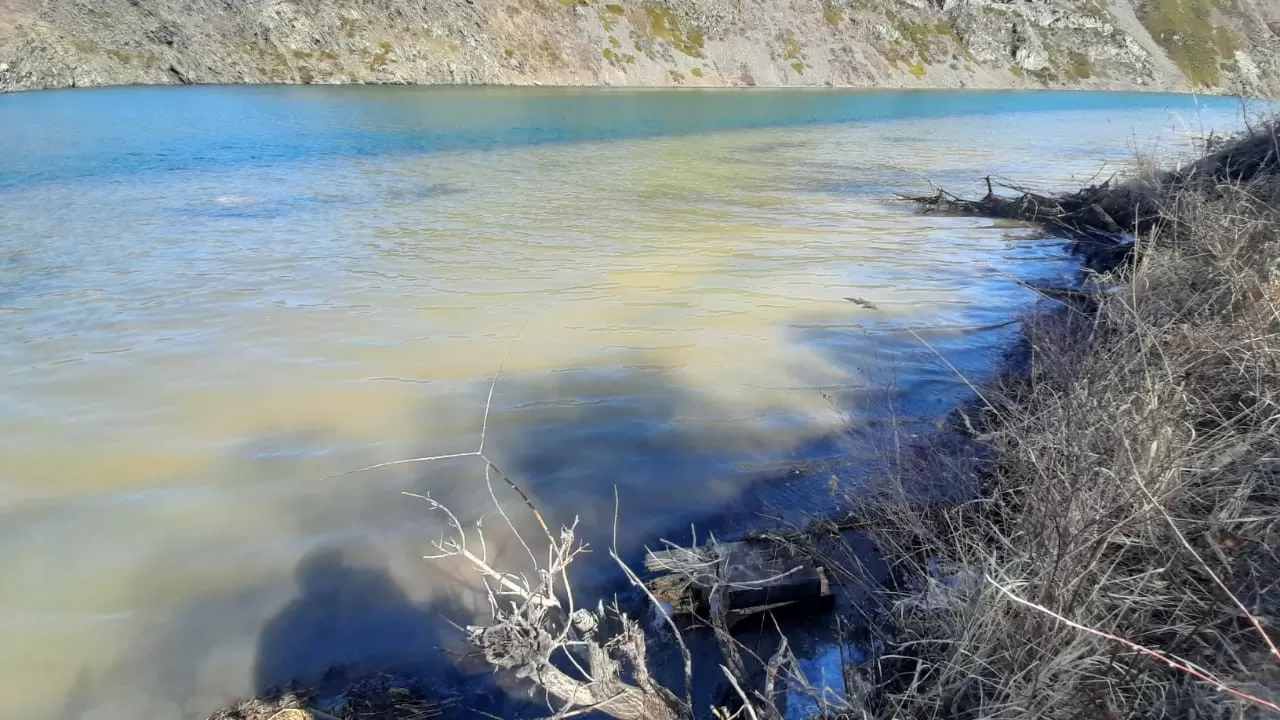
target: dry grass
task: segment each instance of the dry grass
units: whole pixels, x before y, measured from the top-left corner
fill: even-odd
[[[1143,228],[1134,257],[1110,274],[1089,279],[1098,301],[1031,318],[1026,324],[1027,366],[982,391],[987,402],[975,426],[994,454],[973,480],[982,487],[978,498],[957,506],[921,510],[897,497],[874,503],[863,519],[902,582],[888,596],[897,646],[880,663],[881,693],[873,715],[898,718],[1270,718],[1280,702],[1280,658],[1270,640],[1280,640],[1280,238],[1280,176],[1274,125],[1142,190],[1158,199],[1159,216]]]
[[[207,720],[289,720],[293,718],[305,718],[311,720],[430,720],[441,716],[454,700],[442,701],[428,699],[421,684],[409,678],[380,673],[359,677],[343,690],[341,703],[325,712],[315,709],[315,692],[305,688],[289,688],[265,692],[263,696],[245,701],[216,712]]]

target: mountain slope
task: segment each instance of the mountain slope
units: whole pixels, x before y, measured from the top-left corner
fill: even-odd
[[[452,83],[608,85],[750,85],[1015,88],[1020,87],[1137,88],[1280,95],[1280,4],[1270,0],[642,0],[156,0],[0,0],[0,91],[135,83]]]

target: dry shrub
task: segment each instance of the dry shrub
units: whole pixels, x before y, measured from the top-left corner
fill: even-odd
[[[1280,385],[1280,176],[1273,125],[1164,180],[1158,189],[1160,216],[1141,237],[1132,262],[1086,285],[1097,292],[1096,309],[1069,308],[1027,319],[1027,366],[982,390],[990,422],[977,425],[993,455],[975,479],[983,490],[969,503],[921,510],[916,503],[878,501],[864,512],[876,543],[904,582],[888,595],[897,648],[880,661],[882,692],[876,715],[899,718],[1239,718],[1272,716],[1267,704],[1280,704],[1280,659],[1266,637],[1280,639]]]

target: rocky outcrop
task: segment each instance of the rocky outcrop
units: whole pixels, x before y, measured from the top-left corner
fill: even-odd
[[[616,0],[0,0],[0,91],[126,84],[242,83],[453,83],[590,85],[728,85],[1132,89],[1192,90],[1272,96],[1280,94],[1280,3],[1265,0]]]

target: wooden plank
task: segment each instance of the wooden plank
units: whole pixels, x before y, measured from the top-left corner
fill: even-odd
[[[646,570],[652,572],[660,572],[669,571],[690,561],[693,556],[697,556],[704,562],[711,559],[712,553],[710,544],[694,548],[668,548],[661,550],[650,550],[645,554],[644,565]],[[714,546],[719,554],[732,554],[746,547],[748,542],[719,542]]]
[[[710,594],[718,587],[722,588],[726,614],[752,614],[799,603],[822,602],[832,597],[824,569],[786,544],[763,540],[749,540],[735,543],[720,543],[693,548],[672,548],[646,553],[645,568],[660,575],[648,584],[657,597],[671,604],[676,613],[683,614],[705,611],[710,606]]]
[[[808,614],[829,612],[835,608],[835,595],[830,591],[824,569],[819,568],[822,581],[822,590],[819,595],[792,602],[785,602],[756,606],[733,608],[726,614],[726,620],[731,627],[742,621],[760,613],[771,612],[781,615],[802,612]]]
[[[759,585],[729,585],[725,591],[725,599],[729,608],[740,608],[801,601],[816,598],[822,594],[822,579],[817,568],[805,568],[803,572],[790,575],[782,581]]]

